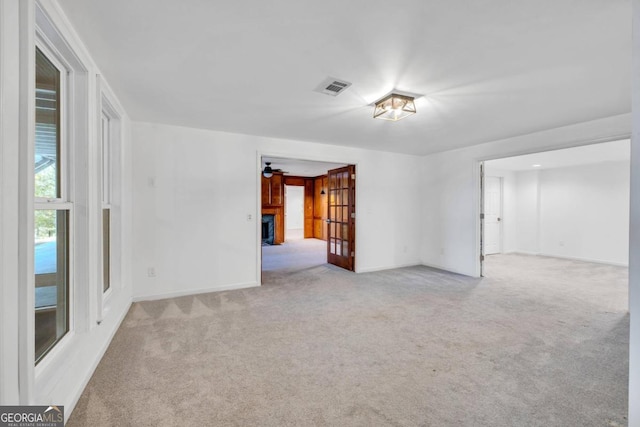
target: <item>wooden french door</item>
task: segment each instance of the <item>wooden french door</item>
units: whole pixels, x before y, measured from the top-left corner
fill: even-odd
[[[328,171],[328,209],[327,262],[354,272],[355,244],[355,165],[351,165]]]

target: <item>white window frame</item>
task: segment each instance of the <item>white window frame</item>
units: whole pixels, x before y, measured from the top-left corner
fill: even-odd
[[[58,157],[60,173],[59,190],[60,196],[55,198],[35,197],[35,185],[32,189],[33,205],[33,211],[40,210],[64,210],[68,212],[67,272],[68,276],[67,281],[68,288],[66,312],[67,311],[68,330],[38,361],[34,361],[36,377],[48,366],[50,360],[55,359],[57,354],[63,350],[73,338],[75,334],[74,279],[74,214],[73,203],[70,199],[70,188],[72,173],[71,166],[71,153],[69,141],[69,89],[70,67],[62,57],[54,48],[51,42],[41,33],[37,31],[35,45],[44,55],[60,72],[60,82],[59,105],[60,112],[59,129],[60,135]],[[31,308],[35,314],[35,306]],[[33,274],[35,279],[35,270]]]
[[[99,257],[100,273],[99,288],[97,294],[97,324],[101,323],[110,311],[110,300],[122,285],[121,274],[121,221],[119,208],[121,195],[119,173],[121,167],[122,137],[122,111],[118,104],[112,101],[116,98],[99,74],[96,79],[98,105],[96,119],[98,124],[97,129],[97,135],[99,143],[99,153],[100,183],[99,187],[100,195],[100,246]],[[109,209],[110,222],[109,227],[109,242],[110,246],[109,265],[110,269],[109,274],[110,287],[107,291],[103,291],[104,255],[102,213],[102,209]],[[104,119],[107,119],[108,128],[106,132],[108,140],[105,148],[103,142],[104,134],[102,128]]]
[[[111,208],[111,197],[112,179],[113,175],[111,166],[112,162],[112,152],[111,148],[112,144],[112,118],[108,111],[105,111],[104,104],[101,113],[101,137],[102,173],[102,201],[103,207]]]
[[[24,40],[24,48],[31,58],[25,61],[23,72],[31,74],[26,87],[30,93],[28,111],[24,115],[29,124],[26,152],[22,159],[25,163],[24,186],[25,196],[29,198],[26,208],[25,229],[30,238],[26,243],[25,254],[28,258],[25,263],[28,274],[23,298],[27,303],[19,307],[20,316],[19,325],[25,343],[21,346],[19,371],[21,387],[20,401],[26,404],[45,397],[48,390],[55,388],[60,381],[60,372],[72,369],[73,357],[79,335],[90,330],[91,322],[91,306],[90,293],[91,273],[96,263],[92,260],[90,241],[94,237],[90,225],[95,219],[90,207],[90,199],[94,193],[89,184],[96,181],[88,167],[87,159],[94,140],[89,130],[93,125],[94,120],[86,115],[91,101],[89,91],[90,83],[89,68],[91,61],[83,50],[77,50],[68,40],[56,23],[59,17],[38,0],[24,3],[29,15],[28,26],[33,29]],[[61,124],[65,136],[61,143],[66,150],[64,167],[68,175],[61,182],[61,194],[72,209],[69,215],[69,293],[68,297],[69,331],[35,366],[34,331],[34,295],[33,234],[34,223],[33,214],[43,200],[35,200],[34,193],[35,103],[35,49],[36,45],[50,59],[54,58],[66,68],[66,89],[60,100],[61,104],[66,103]],[[51,208],[48,201],[44,207]]]
[[[60,73],[60,84],[59,105],[60,111],[59,130],[60,134],[59,138],[60,142],[57,156],[59,161],[60,177],[59,187],[60,197],[35,197],[35,187],[33,192],[34,202],[34,207],[45,205],[52,203],[63,203],[69,201],[69,175],[70,175],[68,154],[69,152],[68,135],[68,98],[67,98],[69,82],[68,83],[69,71],[68,67],[47,44],[40,36],[36,40],[36,48],[40,50],[51,63],[57,68]]]
[[[109,286],[107,290],[104,290],[104,271],[105,267],[104,262],[104,231],[100,234],[101,246],[101,290],[103,294],[103,311],[108,307],[104,307],[112,293],[112,275],[111,260],[113,251],[111,247],[111,227],[112,221],[111,216],[112,212],[111,199],[112,177],[112,152],[111,147],[113,142],[111,137],[112,131],[112,121],[101,102],[100,133],[100,137],[101,177],[101,209],[100,214],[102,230],[104,230],[104,219],[103,212],[106,208],[109,212],[109,252],[108,256],[109,260]]]

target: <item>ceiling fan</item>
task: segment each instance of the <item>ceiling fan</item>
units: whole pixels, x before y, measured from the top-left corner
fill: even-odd
[[[270,178],[273,174],[274,172],[283,173],[288,173],[288,171],[284,171],[281,169],[277,168],[275,169],[271,167],[271,162],[265,162],[265,167],[262,172],[264,177],[266,178]]]

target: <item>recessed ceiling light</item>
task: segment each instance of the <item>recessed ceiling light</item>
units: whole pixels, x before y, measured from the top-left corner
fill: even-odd
[[[541,164],[533,164],[532,167],[537,168],[541,167]]]

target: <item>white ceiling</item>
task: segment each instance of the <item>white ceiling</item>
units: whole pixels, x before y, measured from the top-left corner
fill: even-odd
[[[489,168],[493,168],[502,170],[521,171],[558,168],[617,161],[630,161],[630,139],[623,140],[564,149],[543,152],[488,161],[484,164]]]
[[[262,157],[262,168],[265,168],[265,162],[271,162],[271,167],[274,169],[281,169],[285,174],[290,176],[315,177],[327,174],[327,171],[344,166],[344,164],[331,163],[314,161],[291,159],[286,158],[268,157]]]
[[[425,154],[630,112],[631,29],[631,0],[538,0],[534,1],[492,0],[405,0],[398,2],[375,0],[326,0],[319,2],[287,0],[260,1],[158,0],[58,0],[133,120],[144,121],[417,154]],[[393,88],[426,95],[416,103],[418,114],[395,123],[372,119],[371,103]],[[313,91],[327,76],[348,80],[353,85],[336,98]]]

